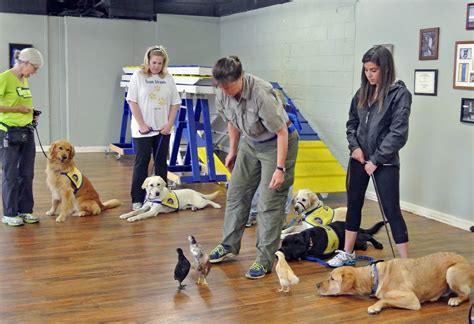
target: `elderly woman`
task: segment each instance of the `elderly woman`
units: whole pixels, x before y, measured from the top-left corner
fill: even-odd
[[[2,223],[11,226],[18,226],[27,223],[36,223],[40,219],[36,216],[32,215],[34,203],[33,194],[33,183],[35,156],[35,145],[33,127],[33,108],[32,97],[28,82],[28,78],[36,73],[43,65],[43,57],[37,49],[27,48],[16,53],[14,67],[0,74],[0,156],[2,164],[3,176],[2,190],[3,210]],[[20,134],[20,141],[12,135],[15,130]]]

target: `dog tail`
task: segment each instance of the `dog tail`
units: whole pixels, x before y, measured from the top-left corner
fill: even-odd
[[[116,199],[112,199],[102,203],[102,204],[104,208],[101,209],[104,210],[114,208],[120,206],[122,204],[120,200]]]
[[[380,221],[372,226],[371,228],[367,229],[362,229],[361,227],[360,231],[361,233],[365,233],[370,235],[374,235],[377,234],[380,229],[384,226],[384,222],[382,221]]]
[[[217,196],[220,191],[216,191],[216,192],[209,194],[205,194],[199,193],[203,198],[208,200],[212,200]]]

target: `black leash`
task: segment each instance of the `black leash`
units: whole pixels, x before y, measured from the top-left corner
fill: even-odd
[[[39,134],[37,128],[37,124],[32,124],[32,126],[34,129],[36,133],[40,147],[42,151],[42,152],[46,159],[49,159],[46,153],[45,152],[45,151],[41,142]]]
[[[396,258],[394,250],[390,236],[387,225],[387,218],[385,214],[380,196],[374,174],[372,172],[371,176],[374,186],[378,201],[378,202],[381,212],[382,217],[387,234],[388,238],[390,244],[393,257]]]
[[[156,159],[158,155],[164,135],[162,134],[161,134],[160,130],[156,130],[150,127],[148,131],[146,132],[141,132],[139,129],[139,133],[143,135],[148,134],[152,132],[156,132],[160,138],[159,139],[158,145],[157,145],[153,159],[153,163],[152,172],[151,176],[156,175],[155,172]]]

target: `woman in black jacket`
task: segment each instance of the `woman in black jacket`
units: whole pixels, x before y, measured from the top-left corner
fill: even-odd
[[[352,100],[347,125],[347,137],[351,154],[347,175],[347,191],[348,209],[347,213],[344,251],[337,251],[336,256],[329,260],[328,264],[333,267],[355,264],[356,255],[353,250],[355,241],[361,222],[361,213],[370,176],[374,174],[383,208],[391,227],[393,237],[401,258],[408,258],[408,237],[407,228],[400,209],[399,188],[399,150],[407,143],[408,133],[408,121],[410,113],[411,95],[402,81],[395,81],[395,69],[392,55],[384,46],[374,46],[364,54],[362,59],[361,86]]]

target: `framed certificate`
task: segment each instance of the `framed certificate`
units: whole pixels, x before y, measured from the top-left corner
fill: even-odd
[[[438,69],[416,69],[414,76],[414,95],[418,95],[437,96],[437,91]]]

